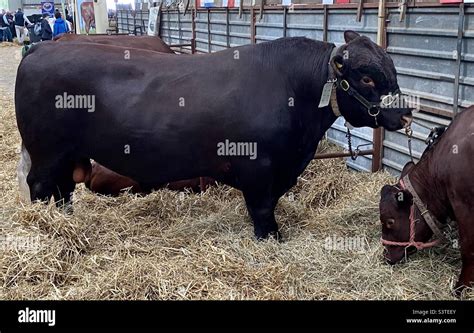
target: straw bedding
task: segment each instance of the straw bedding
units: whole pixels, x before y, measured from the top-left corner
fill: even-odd
[[[162,189],[144,197],[126,193],[116,198],[95,195],[80,185],[74,195],[74,215],[64,215],[52,205],[22,205],[19,200],[16,176],[16,164],[19,157],[19,135],[16,129],[13,100],[14,73],[19,59],[12,55],[20,49],[14,46],[0,48],[1,68],[10,74],[10,85],[0,80],[0,163],[0,299],[345,299],[451,299],[451,289],[460,271],[459,250],[449,247],[424,251],[414,256],[405,264],[392,267],[383,262],[378,217],[378,193],[383,184],[394,182],[394,178],[383,172],[372,174],[348,171],[342,159],[313,161],[292,190],[280,200],[276,214],[285,241],[281,243],[274,240],[257,242],[253,237],[253,228],[240,192],[226,186],[213,187],[204,194],[182,193]],[[12,240],[28,240],[30,247],[12,246]],[[324,142],[320,149],[331,152],[338,148]],[[346,248],[334,246],[346,242]]]

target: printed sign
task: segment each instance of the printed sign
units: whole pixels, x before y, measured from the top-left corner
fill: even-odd
[[[54,5],[54,1],[47,1],[45,2],[41,2],[41,13],[43,14],[47,14],[52,17],[54,14],[54,9],[55,11]]]

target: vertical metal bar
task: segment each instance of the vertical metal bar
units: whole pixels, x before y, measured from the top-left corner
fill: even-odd
[[[328,7],[327,5],[323,5],[323,41],[326,42],[328,41]]]
[[[360,22],[361,20],[363,9],[364,0],[359,0],[359,2],[357,10],[357,16],[356,18],[357,22]]]
[[[226,7],[226,42],[227,48],[230,48],[230,16],[229,9],[230,8]]]
[[[208,7],[207,12],[207,25],[208,43],[208,53],[211,53],[211,35],[210,18],[210,10]]]
[[[287,37],[287,7],[285,6],[283,6],[283,37]]]
[[[178,43],[181,44],[182,44],[182,37],[181,22],[179,6],[177,6],[177,10],[178,26],[178,41],[179,39]]]
[[[192,45],[191,48],[191,52],[193,55],[196,51],[196,22],[197,8],[195,7],[196,8],[192,8],[192,14],[191,18],[192,22],[191,21],[192,29],[192,37],[191,41]]]
[[[255,17],[255,13],[254,6],[252,6],[250,10],[250,35],[251,43],[254,44],[256,43],[256,36]]]
[[[382,163],[383,155],[384,128],[378,128],[373,130],[373,148],[374,152],[372,156],[372,172],[380,171],[383,167]],[[379,0],[378,19],[377,42],[378,45],[385,49],[387,48],[386,41],[387,40],[386,35],[387,32],[386,27],[386,13],[385,0]]]
[[[168,28],[168,44],[171,44],[171,30],[170,11],[168,6],[167,11]]]
[[[457,48],[456,69],[454,86],[453,107],[453,119],[455,118],[458,112],[459,106],[459,85],[460,81],[461,61],[463,37],[464,23],[464,14],[465,12],[464,7],[464,3],[460,3],[459,8],[459,20],[458,27],[457,44]]]
[[[159,19],[158,35],[162,40],[163,38],[162,33],[163,29],[162,31],[163,19],[163,13],[162,8],[160,3],[159,13],[158,11]]]

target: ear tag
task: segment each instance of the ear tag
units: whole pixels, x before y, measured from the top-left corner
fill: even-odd
[[[334,82],[330,81],[331,82],[326,82],[323,87],[323,88],[320,101],[318,107],[319,108],[321,108],[325,107],[329,105],[331,95],[334,84]]]

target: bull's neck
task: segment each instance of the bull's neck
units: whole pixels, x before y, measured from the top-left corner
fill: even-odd
[[[445,188],[441,182],[442,177],[438,173],[439,168],[438,164],[441,159],[436,157],[436,155],[442,154],[440,146],[437,146],[432,149],[434,150],[426,152],[421,159],[413,168],[409,174],[409,178],[416,192],[431,214],[435,216],[441,223],[445,223],[448,216],[452,217],[448,207],[450,207],[447,195]]]
[[[334,46],[333,44],[324,42],[296,38],[294,39],[288,39],[285,47],[285,40],[275,46],[267,45],[273,49],[264,50],[278,55],[273,60],[272,67],[284,75],[285,75],[289,90],[295,99],[295,105],[297,106],[300,118],[304,123],[309,135],[313,137],[313,145],[318,143],[321,137],[327,131],[337,118],[333,113],[329,107],[318,108],[319,103],[324,85],[327,81],[328,77],[330,56]]]
[[[290,41],[288,47],[281,47],[277,52],[278,56],[275,59],[274,65],[277,70],[285,74],[288,80],[290,86],[297,98],[312,99],[316,104],[323,87],[327,80],[328,74],[328,64],[331,52],[335,45],[325,42],[301,40],[296,39],[295,41]]]
[[[280,49],[273,65],[275,69],[285,76],[289,93],[294,95],[295,101],[295,121],[298,125],[299,149],[304,161],[301,166],[304,168],[313,158],[318,145],[321,139],[337,118],[331,110],[330,106],[319,108],[318,107],[324,85],[327,81],[328,77],[328,64],[332,50],[335,45],[329,43],[295,39],[290,41],[288,47]],[[276,50],[271,50],[274,55]],[[297,170],[301,173],[303,169]]]

